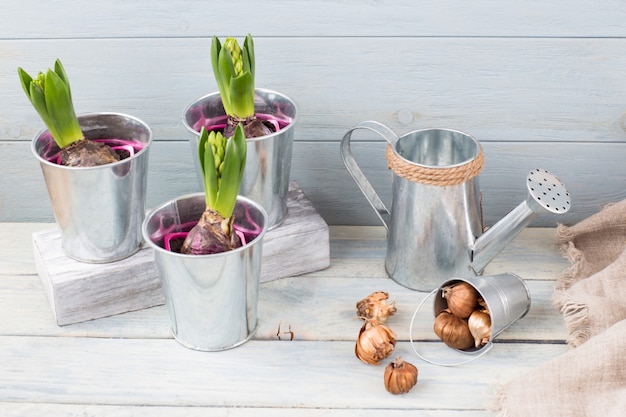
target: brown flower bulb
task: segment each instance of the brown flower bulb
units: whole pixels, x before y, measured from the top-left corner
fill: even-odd
[[[444,343],[450,347],[461,350],[469,348],[474,345],[474,339],[465,320],[454,315],[447,309],[439,313],[434,322],[434,332]]]
[[[384,385],[387,391],[393,394],[400,394],[409,392],[417,383],[418,375],[418,369],[410,363],[404,361],[398,356],[395,360],[386,366],[384,374]]]
[[[355,347],[355,355],[362,361],[368,364],[378,364],[383,359],[387,358],[394,351],[396,342],[396,335],[387,325],[371,320],[367,320],[361,328],[359,334]]]
[[[395,302],[389,303],[387,301],[389,297],[387,292],[378,291],[371,294],[357,303],[357,316],[365,320],[375,320],[381,323],[385,323],[388,317],[392,315],[396,312]]]
[[[491,321],[490,314],[485,311],[475,310],[471,315],[468,320],[468,327],[474,339],[475,343],[475,347],[479,347],[485,344],[489,341],[491,334]]]
[[[459,282],[442,288],[442,296],[447,300],[447,306],[451,313],[460,318],[465,319],[469,317],[475,309],[478,301],[479,295],[475,288],[470,284],[466,282]]]

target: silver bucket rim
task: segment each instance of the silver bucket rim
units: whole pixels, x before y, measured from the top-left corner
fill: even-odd
[[[35,135],[31,141],[31,153],[37,158],[39,162],[48,166],[52,166],[60,169],[73,170],[96,170],[105,168],[107,169],[128,163],[128,162],[141,156],[147,152],[154,139],[154,135],[150,126],[144,121],[135,116],[119,112],[90,112],[88,113],[82,113],[77,116],[80,125],[80,120],[84,118],[99,116],[116,116],[133,120],[146,129],[148,138],[143,148],[132,156],[119,161],[103,165],[88,167],[76,167],[61,165],[47,160],[40,155],[36,148],[36,144],[39,138],[49,131],[49,129],[45,127],[39,130]]]
[[[266,211],[261,205],[246,197],[239,195],[237,197],[237,201],[241,201],[252,206],[260,212],[263,218],[264,224],[259,234],[250,242],[235,249],[228,251],[219,253],[202,255],[184,254],[170,251],[153,242],[149,235],[147,228],[150,220],[157,212],[177,201],[192,198],[204,197],[205,193],[200,192],[185,194],[167,201],[155,207],[147,212],[142,223],[142,234],[145,242],[153,249],[168,256],[186,258],[200,258],[225,256],[246,250],[249,246],[259,241],[264,236],[268,229],[269,217]]]
[[[251,138],[246,138],[247,141],[252,142],[268,139],[278,135],[295,127],[300,115],[299,107],[295,101],[290,97],[284,94],[274,90],[261,88],[255,88],[255,92],[261,92],[265,94],[274,94],[282,97],[289,101],[294,108],[294,116],[291,118],[291,122],[286,126],[280,130],[267,135]],[[186,116],[194,105],[213,97],[221,95],[219,91],[216,91],[211,93],[200,96],[192,101],[183,109],[182,120],[184,126],[191,134],[198,135],[201,133],[188,124]]]

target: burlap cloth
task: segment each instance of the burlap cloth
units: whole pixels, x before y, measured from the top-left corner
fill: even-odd
[[[599,212],[571,227],[559,226],[557,230],[557,238],[564,254],[573,263],[557,280],[552,300],[554,307],[562,313],[569,332],[568,344],[572,348],[562,355],[504,384],[492,387],[493,391],[491,408],[500,417],[576,417],[581,416],[626,417],[626,200],[618,203],[608,205]]]

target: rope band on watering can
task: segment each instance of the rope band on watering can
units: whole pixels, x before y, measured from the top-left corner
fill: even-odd
[[[388,166],[394,173],[400,177],[410,181],[424,184],[440,186],[456,185],[466,182],[480,173],[484,165],[484,155],[482,147],[478,156],[471,161],[462,165],[446,168],[437,168],[421,166],[408,162],[396,154],[393,150],[391,145],[387,145],[386,155]]]

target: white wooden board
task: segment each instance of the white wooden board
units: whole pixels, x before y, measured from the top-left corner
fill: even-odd
[[[163,340],[12,336],[0,337],[0,350],[3,354],[0,376],[0,397],[6,401],[24,401],[36,392],[38,401],[57,404],[146,405],[163,407],[190,406],[315,408],[354,409],[377,409],[383,414],[389,409],[422,409],[475,410],[486,407],[486,391],[493,382],[508,380],[567,351],[567,346],[560,344],[505,343],[496,345],[489,353],[471,364],[454,368],[445,368],[425,363],[415,356],[408,342],[398,342],[394,353],[415,364],[419,368],[418,385],[406,395],[396,397],[386,392],[383,386],[383,366],[364,365],[354,355],[354,342],[251,341],[237,348],[217,353],[195,352],[181,346],[174,340]],[[446,348],[434,359],[445,360]]]
[[[287,202],[287,216],[280,226],[267,232],[263,242],[261,274],[261,283],[281,278],[301,275],[307,273],[326,269],[330,264],[329,228],[297,182],[291,181]]]
[[[163,304],[164,300],[158,272],[154,263],[152,250],[145,246],[136,254],[121,261],[102,264],[91,264],[79,262],[65,256],[62,249],[60,229],[54,228],[33,233],[33,245],[37,269],[44,289],[58,325],[65,325],[127,312]],[[288,216],[280,226],[266,233],[263,244],[261,283],[285,277],[295,276],[327,268],[330,264],[329,232],[328,227],[297,183],[291,182],[288,198]]]
[[[19,85],[16,70],[19,65],[32,72],[47,68],[61,57],[71,79],[77,112],[118,111],[132,114],[146,121],[154,131],[156,142],[150,160],[148,200],[153,204],[197,190],[186,133],[181,121],[182,109],[193,99],[216,90],[208,53],[212,35],[242,37],[249,31],[255,38],[257,66],[256,85],[286,93],[298,103],[301,112],[295,136],[292,178],[299,181],[326,222],[333,225],[378,225],[376,217],[347,175],[338,156],[338,142],[347,129],[367,118],[383,122],[399,133],[425,127],[449,127],[469,132],[485,144],[487,160],[484,173],[486,225],[490,225],[520,201],[509,190],[534,159],[558,175],[574,178],[573,209],[562,221],[570,224],[591,215],[602,204],[626,197],[626,169],[620,157],[626,153],[625,57],[626,11],[620,0],[607,0],[598,5],[587,0],[543,2],[524,0],[502,7],[498,0],[444,1],[383,0],[374,2],[317,0],[301,1],[267,0],[261,8],[252,0],[237,1],[237,9],[255,12],[238,14],[238,28],[227,19],[215,19],[233,6],[217,1],[180,0],[85,2],[69,0],[59,4],[27,0],[19,3],[4,2],[0,18],[0,221],[52,221],[51,212],[39,170],[30,152],[29,141],[43,125]],[[366,136],[362,162],[377,184],[386,180],[386,168],[376,140]],[[533,225],[554,226],[554,222],[541,216]],[[24,11],[36,8],[39,12],[28,16]]]
[[[133,256],[120,261],[103,264],[81,263],[66,256],[62,250],[60,230],[55,228],[33,234],[33,244],[36,264],[43,287],[58,325],[66,325],[163,304],[164,300],[158,275],[151,250],[145,247]]]
[[[619,0],[604,0],[600,3],[581,0],[538,2],[531,0],[520,0],[503,7],[500,0],[450,1],[422,0],[416,8],[414,0],[378,0],[374,2],[347,0],[266,1],[261,8],[256,0],[240,0],[233,5],[217,0],[179,0],[175,2],[168,0],[134,1],[116,0],[86,3],[80,0],[66,0],[61,7],[53,2],[40,2],[36,0],[24,0],[18,3],[10,2],[4,3],[0,20],[0,36],[17,40],[40,38],[95,38],[107,35],[117,38],[140,37],[202,37],[208,34],[244,36],[245,30],[262,37],[282,37],[285,33],[299,37],[359,37],[396,36],[553,37],[619,37],[625,35],[623,3]],[[231,13],[234,6],[239,10],[253,10],[253,13],[240,13],[236,29],[229,20],[214,17]],[[39,12],[25,19],[23,10],[35,10]],[[78,13],[83,17],[79,22],[70,21]]]
[[[485,417],[494,415],[487,409],[490,388],[496,383],[507,381],[568,351],[565,341],[567,334],[561,315],[549,305],[555,279],[568,264],[555,246],[555,229],[526,229],[497,256],[486,272],[492,274],[513,270],[526,279],[533,299],[529,313],[498,336],[492,350],[471,364],[454,368],[436,367],[417,358],[409,342],[408,326],[415,307],[426,294],[404,288],[388,278],[384,272],[385,230],[381,227],[330,227],[332,265],[327,269],[298,277],[275,280],[261,285],[259,304],[259,328],[253,340],[233,350],[211,353],[192,351],[181,346],[171,336],[166,307],[158,306],[67,326],[57,326],[52,318],[29,248],[29,232],[50,229],[50,225],[0,224],[0,233],[14,243],[0,253],[0,376],[0,415],[9,417],[38,416],[58,417],[72,415],[135,417],[257,416],[320,417],[358,416],[423,417]],[[417,386],[408,395],[392,396],[383,389],[382,378],[383,366],[368,366],[358,361],[352,352],[361,322],[356,316],[355,301],[375,290],[388,290],[399,311],[387,321],[399,337],[395,354],[415,364],[420,372]],[[420,352],[433,360],[450,361],[450,352],[431,331],[432,319],[426,310],[416,318],[414,337]],[[288,330],[294,331],[294,341],[290,341]]]
[[[621,98],[626,90],[620,71],[626,60],[619,52],[623,46],[620,39],[487,38],[423,37],[376,38],[285,37],[256,39],[256,86],[276,90],[289,96],[298,104],[301,114],[295,134],[295,141],[338,141],[346,130],[364,120],[374,119],[387,124],[399,133],[425,127],[448,127],[473,133],[480,141],[565,142],[618,142],[624,139],[624,108]],[[218,91],[210,66],[210,38],[175,38],[129,39],[33,39],[17,43],[0,39],[0,52],[6,52],[6,59],[0,61],[0,104],[4,116],[0,123],[0,140],[29,140],[44,126],[21,88],[15,69],[20,66],[30,73],[49,68],[57,57],[61,59],[72,82],[72,95],[77,112],[118,111],[131,114],[144,120],[154,131],[156,140],[186,140],[188,136],[180,118],[184,107],[199,96]],[[151,71],[133,72],[139,68],[155,68]]]
[[[589,143],[516,143],[488,142],[483,144],[487,160],[480,177],[486,226],[493,225],[526,197],[525,180],[527,173],[534,168],[548,169],[562,180],[572,195],[572,209],[565,215],[538,215],[531,225],[554,227],[557,222],[573,224],[596,212],[606,204],[626,198],[626,164],[622,163],[626,151],[626,143],[595,144]],[[334,142],[323,143],[297,142],[294,146],[291,178],[299,183],[325,222],[331,225],[382,225],[344,167],[339,154],[339,144]],[[53,221],[52,210],[40,170],[31,154],[28,143],[13,143],[9,145],[0,143],[0,159],[3,168],[0,177],[0,220],[19,219],[23,221]],[[189,171],[192,166],[191,154],[187,142],[156,142],[151,152],[148,179],[148,205],[153,206],[181,195],[200,191],[195,172]],[[391,204],[391,175],[384,160],[385,144],[356,142],[352,147],[357,160],[385,203]],[[16,182],[20,184],[20,198],[13,196]]]
[[[4,417],[44,416],[49,417],[85,416],[94,417],[220,417],[226,416],[231,417],[380,417],[382,410],[363,410],[316,408],[296,408],[272,407],[258,408],[254,407],[246,408],[235,407],[193,406],[125,406],[57,404],[51,403],[0,403],[0,414]],[[384,410],[384,417],[493,417],[493,413],[485,410],[424,410],[408,409],[404,410]]]
[[[360,324],[355,313],[355,302],[373,291],[387,290],[398,307],[398,312],[390,320],[400,340],[409,340],[408,328],[413,312],[425,294],[407,289],[389,279],[384,271],[385,233],[382,227],[359,228],[331,226],[332,264],[330,268],[298,277],[281,279],[262,284],[259,296],[259,328],[254,337],[261,340],[276,340],[279,326],[282,332],[293,330],[296,340],[353,340]],[[107,337],[111,338],[136,337],[160,339],[171,338],[166,308],[161,306],[62,327],[58,327],[53,319],[32,260],[32,255],[25,257],[28,246],[24,243],[8,249],[6,262],[0,263],[0,272],[15,270],[15,274],[4,275],[0,281],[0,317],[9,317],[24,304],[32,307],[21,313],[19,320],[0,320],[0,335],[28,334],[43,336]],[[531,228],[524,231],[487,267],[486,274],[514,272],[526,279],[532,298],[531,309],[527,315],[498,336],[497,341],[548,340],[553,343],[566,339],[565,326],[557,311],[552,308],[549,300],[555,280],[569,264],[559,253],[554,244],[554,229]],[[426,306],[416,317],[413,338],[432,340],[430,307]],[[27,227],[0,227],[0,232],[17,237],[16,242],[20,243],[18,230],[29,231]],[[23,266],[18,271],[13,265]]]
[[[400,134],[423,127],[451,127],[473,134],[485,145],[486,165],[481,180],[485,194],[484,205],[488,226],[520,202],[521,196],[511,192],[528,169],[538,167],[551,170],[572,188],[573,208],[562,221],[572,223],[598,211],[599,205],[626,197],[626,167],[620,157],[626,153],[624,125],[626,87],[622,74],[626,62],[621,39],[498,38],[411,37],[391,38],[292,38],[288,36],[258,39],[258,85],[286,93],[297,102],[302,113],[296,128],[291,178],[299,181],[326,222],[335,225],[378,225],[377,219],[346,172],[339,156],[339,142],[347,129],[368,118],[383,122]],[[71,77],[77,111],[123,111],[141,118],[152,127],[156,140],[150,156],[148,199],[151,205],[198,189],[188,138],[181,121],[182,109],[195,97],[216,90],[207,55],[199,53],[208,49],[209,38],[175,38],[109,39],[0,40],[0,51],[7,55],[0,63],[0,167],[0,221],[50,221],[52,214],[39,168],[30,150],[30,140],[43,125],[21,89],[16,76],[17,65],[34,70],[48,67],[58,55],[63,58]],[[354,147],[359,160],[385,199],[389,196],[388,174],[384,158],[384,145],[381,138],[359,134]],[[131,78],[128,68],[156,68]],[[533,225],[552,226],[556,223],[541,215]],[[93,74],[102,74],[95,83]],[[20,184],[18,196],[14,184]]]

